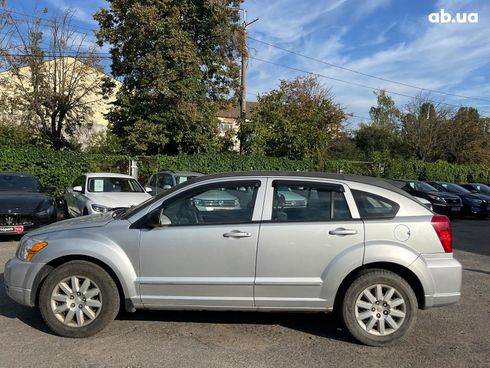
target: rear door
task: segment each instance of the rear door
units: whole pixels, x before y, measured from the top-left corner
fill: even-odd
[[[289,179],[278,178],[268,180],[263,220],[261,225],[257,258],[255,289],[255,303],[258,308],[326,309],[334,302],[329,299],[328,276],[335,268],[352,269],[362,265],[364,248],[364,224],[358,217],[352,196],[345,185],[334,182],[311,179]],[[331,280],[334,285],[338,280]]]

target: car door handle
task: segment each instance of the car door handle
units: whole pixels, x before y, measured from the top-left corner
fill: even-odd
[[[350,229],[340,228],[336,228],[338,229],[330,230],[329,233],[331,235],[342,236],[351,235],[355,235],[358,233],[356,229]]]
[[[223,234],[223,237],[228,238],[240,238],[251,237],[252,235],[252,233],[248,232],[244,232],[237,230],[233,230],[233,231],[226,233]]]

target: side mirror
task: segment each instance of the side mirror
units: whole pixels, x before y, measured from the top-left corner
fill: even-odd
[[[164,185],[162,189],[164,190],[168,190],[171,189],[171,186],[167,184],[165,185]]]
[[[145,187],[145,192],[147,193],[151,193],[153,191],[152,188],[148,187]]]
[[[83,190],[82,186],[76,186],[71,189],[75,192],[81,192],[79,193],[83,192]]]

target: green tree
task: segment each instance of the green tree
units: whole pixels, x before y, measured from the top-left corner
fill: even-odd
[[[485,119],[481,119],[477,109],[470,107],[461,107],[452,118],[447,120],[444,124],[445,125],[444,134],[442,137],[444,150],[447,161],[455,163],[486,163],[490,162],[490,137],[487,128]]]
[[[366,158],[371,158],[376,152],[391,155],[403,155],[405,151],[401,138],[400,131],[400,120],[401,114],[399,109],[397,108],[393,99],[383,91],[375,92],[377,99],[377,106],[371,107],[369,112],[371,120],[369,123],[361,123],[355,135],[355,139],[357,147],[366,154]]]
[[[324,160],[330,157],[335,140],[342,135],[342,124],[345,119],[345,112],[334,102],[330,91],[321,84],[316,76],[307,76],[281,81],[280,87],[258,98],[259,105],[255,107],[250,120],[241,124],[240,133],[242,148],[244,153],[259,154],[296,159],[309,159]]]
[[[117,100],[108,116],[114,133],[120,137],[131,153],[144,154],[164,153],[169,154],[206,152],[215,150],[219,144],[216,114],[231,98],[238,86],[239,70],[236,59],[240,51],[236,35],[241,34],[239,23],[239,10],[240,0],[216,0],[212,1],[190,0],[140,0],[109,0],[110,10],[101,9],[94,15],[100,26],[98,35],[99,44],[109,43],[112,56],[112,74],[123,81],[123,86],[118,93]]]
[[[425,97],[419,96],[408,103],[406,107],[406,112],[402,118],[402,137],[405,143],[407,144],[412,155],[421,160],[428,161],[435,161],[441,158],[443,153],[444,140],[444,136],[447,132],[444,133],[445,123],[451,116],[451,111],[442,105],[435,105]]]

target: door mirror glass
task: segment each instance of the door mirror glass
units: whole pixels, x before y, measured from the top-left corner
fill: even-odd
[[[145,192],[150,193],[153,191],[152,188],[148,187],[145,187]]]
[[[164,185],[162,189],[165,190],[171,189],[171,185],[165,184],[167,185]]]
[[[71,189],[75,192],[83,192],[83,190],[82,186],[75,186]]]

